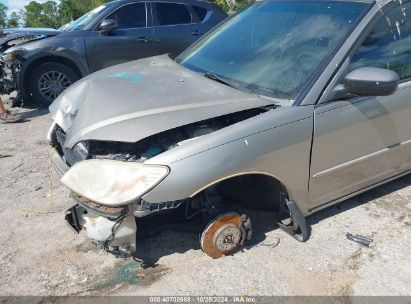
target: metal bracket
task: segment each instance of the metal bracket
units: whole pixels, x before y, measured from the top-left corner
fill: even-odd
[[[74,232],[78,234],[81,230],[82,228],[79,222],[78,216],[77,213],[77,208],[82,208],[77,204],[65,211],[65,221],[69,228]]]
[[[291,215],[291,221],[290,225],[285,225],[279,222],[278,223],[279,227],[284,231],[294,237],[297,241],[304,242],[308,240],[309,236],[308,228],[306,224],[305,218],[303,214],[296,203],[295,202],[286,200],[286,203]],[[297,225],[299,229],[297,230],[293,227],[293,223],[297,224]],[[299,230],[299,233],[296,232]]]

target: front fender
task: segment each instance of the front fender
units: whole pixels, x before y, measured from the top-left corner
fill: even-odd
[[[149,203],[158,203],[185,199],[193,196],[199,192],[220,181],[238,175],[253,173],[258,173],[271,176],[279,181],[286,187],[290,199],[297,202],[303,213],[307,214],[306,202],[308,190],[310,154],[312,139],[313,118],[312,113],[310,116],[276,127],[231,141],[226,143],[168,164],[171,170],[170,175],[154,189],[142,198]],[[301,111],[313,113],[311,107],[297,107],[296,111],[301,108]],[[153,158],[152,163],[160,160]]]
[[[83,76],[88,75],[89,71],[84,48],[83,38],[79,38],[75,40],[81,40],[67,47],[58,47],[50,46],[43,48],[36,49],[29,51],[29,53],[25,55],[24,60],[22,61],[18,83],[18,87],[20,95],[24,98],[27,92],[27,76],[29,76],[33,69],[33,68],[37,66],[39,62],[47,62],[48,58],[52,58],[55,62],[57,58],[59,62],[70,62],[80,71]]]

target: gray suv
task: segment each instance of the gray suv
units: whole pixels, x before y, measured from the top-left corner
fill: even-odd
[[[147,0],[121,0],[105,4],[91,11],[65,27],[63,32],[55,37],[44,39],[7,50],[3,57],[7,71],[13,71],[11,76],[19,93],[21,98],[32,97],[36,101],[49,106],[60,93],[78,79],[98,70],[117,64],[145,57],[167,53],[177,55],[208,31],[228,16],[214,3],[196,0],[161,1]]]

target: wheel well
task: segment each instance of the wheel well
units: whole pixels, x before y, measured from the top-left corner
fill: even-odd
[[[73,69],[79,78],[82,78],[83,76],[82,72],[74,62],[64,57],[54,56],[45,56],[47,57],[42,57],[32,62],[26,70],[25,72],[24,79],[24,87],[26,95],[27,95],[31,92],[29,92],[30,88],[30,78],[35,68],[36,68],[42,64],[46,63],[55,62],[67,65],[68,66]]]
[[[235,176],[227,179],[222,180],[212,185],[198,193],[200,203],[192,202],[190,206],[195,207],[197,204],[197,209],[201,208],[201,211],[194,213],[207,212],[214,216],[220,212],[219,209],[224,211],[224,206],[237,205],[250,209],[266,210],[275,213],[274,217],[275,221],[279,227],[299,241],[304,242],[309,238],[310,230],[307,226],[304,216],[296,203],[292,201],[283,183],[274,177],[265,174],[255,173]],[[187,211],[186,207],[186,218],[189,219]]]
[[[237,205],[252,209],[267,210],[275,213],[274,217],[277,224],[280,228],[292,236],[297,240],[304,243],[309,237],[310,231],[306,224],[304,216],[295,202],[291,200],[286,188],[283,183],[277,179],[269,175],[257,173],[236,176],[218,182],[199,193],[199,194],[206,198],[215,193],[222,198],[220,201],[222,206],[228,205]],[[212,207],[214,210],[214,203]],[[204,204],[200,204],[202,207]],[[203,209],[208,211],[209,209]]]
[[[214,185],[213,186],[216,192],[224,198],[227,198],[231,200],[235,203],[249,208],[275,211],[280,212],[284,207],[288,198],[288,194],[284,185],[278,180],[270,176],[262,174],[247,174],[237,176],[223,180]]]

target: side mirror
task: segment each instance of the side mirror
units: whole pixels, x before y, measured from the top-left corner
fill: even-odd
[[[347,74],[344,79],[344,89],[345,93],[353,95],[362,96],[387,96],[393,94],[397,90],[400,78],[396,72],[386,69],[377,68],[369,67],[362,67],[364,68],[359,68]]]
[[[104,19],[101,23],[99,27],[99,29],[103,35],[104,34],[108,33],[111,31],[116,29],[117,27],[117,23],[115,20],[111,19]]]

